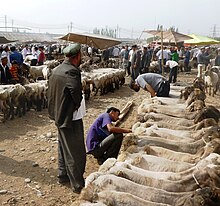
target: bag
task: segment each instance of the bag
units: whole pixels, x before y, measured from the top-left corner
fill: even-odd
[[[77,120],[81,119],[85,116],[86,112],[85,101],[85,97],[83,96],[85,96],[83,93],[82,97],[81,104],[79,108],[77,108],[79,109],[73,112],[73,116],[72,120]]]

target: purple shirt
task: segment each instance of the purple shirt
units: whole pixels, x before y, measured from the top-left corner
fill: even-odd
[[[88,152],[94,150],[97,145],[110,134],[107,129],[106,126],[107,124],[111,124],[112,122],[112,120],[109,114],[108,113],[104,113],[98,116],[98,117],[91,126],[88,132],[86,140],[86,144],[88,151]]]

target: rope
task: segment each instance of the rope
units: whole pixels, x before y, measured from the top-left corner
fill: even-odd
[[[207,145],[208,144],[202,136],[202,138],[203,142]]]
[[[201,188],[199,183],[194,174],[192,174],[192,176],[198,186]]]

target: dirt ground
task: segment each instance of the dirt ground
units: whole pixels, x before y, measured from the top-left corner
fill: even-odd
[[[40,112],[30,111],[23,117],[12,120],[5,123],[0,123],[0,205],[9,205],[22,206],[26,205],[35,206],[70,206],[79,196],[74,194],[68,186],[62,186],[57,183],[57,131],[53,121],[47,117],[47,110]],[[149,94],[141,89],[137,94],[128,88],[129,77],[126,77],[126,84],[114,92],[101,96],[94,96],[86,103],[87,111],[84,121],[85,137],[88,129],[91,124],[99,114],[104,112],[110,106],[114,106],[121,109],[125,106],[128,101],[133,100],[134,104],[120,126],[131,128],[135,121],[137,108],[144,98],[149,98]],[[91,173],[97,171],[99,166],[94,158],[88,154],[85,174],[85,178]],[[178,81],[191,83],[196,76],[196,70],[192,70],[191,74],[181,73],[178,74]],[[208,97],[205,103],[213,105],[220,109],[220,95],[219,93],[214,97]]]

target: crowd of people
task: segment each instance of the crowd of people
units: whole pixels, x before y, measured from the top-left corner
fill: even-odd
[[[179,70],[183,71],[183,67],[185,72],[190,72],[192,67],[190,61],[196,64],[201,64],[207,66],[212,58],[214,60],[213,65],[220,66],[220,49],[218,48],[204,47],[200,47],[200,48],[196,46],[192,47],[191,46],[187,47],[181,46],[183,47],[164,46],[163,51],[159,45],[159,47],[155,47],[151,45],[145,45],[141,47],[143,48],[138,48],[137,45],[133,45],[129,50],[129,46],[122,47],[121,51],[119,56],[120,56],[123,62],[124,67],[127,71],[127,75],[131,75],[131,79],[134,80],[138,74],[147,73],[149,72],[149,66],[152,61],[158,61],[159,67],[158,73],[161,74],[163,69],[167,72],[169,71],[167,67],[170,69],[177,66],[175,63],[171,67],[171,62],[166,64],[167,61],[172,61],[176,62],[180,67],[179,63],[180,59],[183,63],[183,64]],[[164,68],[162,68],[162,60],[163,62]],[[175,82],[176,78],[174,81]]]
[[[47,45],[49,46],[38,45],[40,46],[34,45],[29,45],[27,44],[22,46],[18,45],[17,46],[11,45],[12,46],[5,44],[7,45],[4,45],[0,46],[0,60],[1,58],[0,67],[0,84],[10,84],[21,83],[21,77],[23,76],[22,67],[23,63],[28,64],[30,66],[43,65],[46,60],[50,60],[54,57],[52,57],[52,52],[56,50],[58,54],[62,52],[62,48],[61,47],[53,46]]]
[[[220,48],[205,46],[207,47],[189,46],[164,46],[163,49],[159,46],[155,46],[150,44],[149,45],[137,46],[137,45],[117,47],[107,49],[103,51],[102,56],[104,61],[108,61],[109,57],[115,58],[119,58],[122,64],[122,66],[125,70],[128,77],[129,75],[134,83],[139,75],[148,73],[152,73],[150,65],[154,61],[158,62],[158,69],[155,73],[161,74],[165,73],[169,73],[169,77],[168,79],[169,83],[175,83],[177,80],[177,76],[178,72],[190,72],[193,67],[198,69],[197,77],[203,78],[203,74],[206,70],[209,63],[213,66],[220,66]]]
[[[22,75],[22,65],[25,59],[29,56],[31,57],[31,65],[42,65],[46,59],[43,46],[38,46],[40,47],[34,46],[30,47],[26,45],[22,48],[17,48],[14,46],[9,47],[8,45],[3,45],[1,48],[1,53],[0,74],[0,84],[19,83]]]

